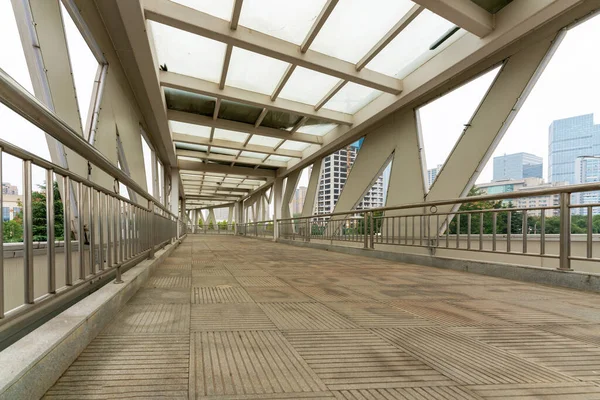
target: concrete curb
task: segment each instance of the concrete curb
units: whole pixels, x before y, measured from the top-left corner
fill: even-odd
[[[279,243],[303,247],[307,247],[353,255],[357,255],[426,266],[466,272],[532,283],[563,287],[573,289],[600,292],[600,275],[585,272],[571,271],[561,271],[553,269],[511,264],[506,264],[438,257],[412,254],[389,252],[378,250],[349,247],[279,239]]]
[[[123,284],[109,283],[69,308],[10,346],[0,353],[0,399],[36,399],[42,397],[87,346],[100,332],[146,281],[156,267],[162,263],[180,244],[176,242],[155,253],[155,259],[142,261],[122,275]]]

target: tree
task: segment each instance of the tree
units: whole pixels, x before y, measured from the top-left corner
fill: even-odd
[[[22,242],[23,240],[23,230],[22,221],[18,221],[15,217],[15,219],[4,222],[3,229],[3,239],[5,243]]]

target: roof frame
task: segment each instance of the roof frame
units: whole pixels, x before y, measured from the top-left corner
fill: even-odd
[[[401,93],[403,88],[401,80],[370,70],[357,71],[354,64],[317,52],[308,50],[304,53],[299,52],[299,46],[278,38],[240,26],[235,31],[231,31],[229,22],[213,16],[168,0],[145,0],[143,4],[146,18],[166,25],[263,55],[319,72],[333,76],[375,89],[396,95]]]
[[[209,139],[196,136],[173,132],[173,141],[178,142],[208,146],[211,146],[225,148],[233,150],[243,150],[266,154],[295,158],[302,158],[303,156],[302,151],[279,149],[275,151],[273,147],[251,144],[245,144],[238,142],[219,139],[213,139],[212,141]]]
[[[493,15],[477,5],[470,0],[412,0],[416,3],[426,8],[434,13],[473,34],[481,38],[485,37],[493,31],[495,26],[495,19]]]
[[[213,163],[205,163],[200,160],[196,161],[178,159],[178,163],[181,174],[181,170],[200,172],[207,172],[227,174],[240,175],[246,176],[252,179],[265,178],[274,178],[276,174],[276,170],[259,168],[257,169],[250,167],[236,166],[232,166]],[[187,171],[182,173],[188,173]]]
[[[222,161],[229,162],[238,162],[246,164],[258,165],[261,166],[261,165],[280,168],[288,166],[286,162],[277,161],[273,161],[261,162],[261,159],[257,158],[250,157],[236,156],[224,154],[211,153],[199,151],[191,150],[187,150],[177,149],[176,152],[177,156],[192,157],[204,160]]]

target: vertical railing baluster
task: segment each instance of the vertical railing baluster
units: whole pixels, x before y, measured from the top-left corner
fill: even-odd
[[[33,251],[33,226],[32,203],[32,164],[31,160],[23,160],[23,241],[24,257],[24,281],[25,285],[24,292],[24,300],[26,304],[34,304],[34,274]]]
[[[467,249],[470,250],[471,250],[471,233],[472,219],[472,215],[473,214],[469,213],[467,215]]]
[[[84,186],[82,182],[78,182],[77,186],[78,190],[78,245],[79,267],[79,277],[82,281],[86,276],[86,270],[85,266],[86,262],[85,257],[85,239],[84,208]]]
[[[64,200],[63,198],[63,231],[64,241],[65,263],[65,282],[66,286],[71,286],[73,282],[72,261],[71,227],[71,179],[67,176],[62,176]]]
[[[106,264],[107,268],[112,268],[112,250],[113,244],[112,239],[112,233],[113,229],[112,222],[113,218],[112,217],[112,200],[111,202],[112,197],[109,195],[105,195],[106,203],[105,202],[106,212],[106,223],[107,239],[106,260],[107,260]]]
[[[479,239],[479,249],[480,251],[483,250],[483,245],[484,225],[484,214],[482,211],[480,214]]]
[[[495,210],[492,214],[492,251],[496,252],[497,248],[497,241],[496,243],[497,237],[497,213]]]
[[[412,219],[412,240],[411,242],[414,247],[415,243],[415,217],[413,214]]]
[[[49,168],[46,172],[46,210],[47,232],[47,252],[48,274],[48,293],[54,294],[56,291],[56,275],[55,252],[55,232],[54,209],[54,183],[53,170]]]
[[[591,259],[593,255],[592,245],[593,235],[593,218],[592,214],[593,210],[591,206],[587,206],[587,211],[587,259]]]
[[[570,193],[560,193],[560,227],[559,250],[559,269],[565,271],[570,271],[571,234],[571,224]]]
[[[94,202],[94,190],[92,187],[88,187],[88,210],[89,224],[88,228],[89,236],[89,253],[88,257],[89,261],[90,271],[89,271],[92,275],[96,273],[95,252],[95,228],[94,213],[95,209]]]
[[[98,255],[99,269],[100,271],[104,270],[104,263],[105,259],[104,252],[104,228],[103,224],[104,214],[104,203],[102,198],[103,194],[99,191],[97,193],[98,212],[98,216],[99,250]]]
[[[512,217],[512,211],[508,211],[507,214],[507,231],[506,236],[507,234],[506,241],[506,252],[511,252],[511,245]]]
[[[456,214],[456,248],[459,249],[460,247],[460,231],[461,233],[460,226],[460,214]]]
[[[540,255],[544,255],[545,253],[545,218],[546,220],[545,210],[543,210],[541,214],[540,221]]]
[[[528,250],[528,214],[527,210],[523,210],[522,213],[522,219],[523,217],[522,226],[523,250],[523,254],[527,254]]]

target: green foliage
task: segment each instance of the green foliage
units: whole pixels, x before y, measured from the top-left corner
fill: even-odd
[[[201,219],[198,220],[198,225],[199,227],[203,227],[204,225],[203,220]]]
[[[47,241],[47,224],[46,201],[46,185],[38,185],[39,190],[32,193],[32,224],[33,241]],[[13,220],[4,222],[3,236],[5,242],[23,242],[23,217],[22,204],[18,203],[22,210],[14,218]],[[57,182],[53,182],[54,212],[55,240],[62,240],[64,237],[64,226],[63,205],[58,188]]]
[[[227,221],[225,220],[223,220],[217,223],[217,224],[220,230],[227,230],[228,226]]]

